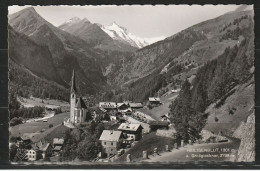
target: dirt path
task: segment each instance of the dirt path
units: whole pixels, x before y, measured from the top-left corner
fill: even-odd
[[[154,156],[149,156],[149,159],[142,162],[172,162],[203,161],[234,161],[235,159],[235,150],[236,152],[239,147],[240,143],[240,140],[231,138],[229,142],[219,143],[200,144],[188,145],[184,147],[177,149],[172,150],[171,152],[167,152]]]

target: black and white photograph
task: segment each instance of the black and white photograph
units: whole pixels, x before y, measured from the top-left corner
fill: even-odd
[[[13,164],[67,164],[71,165],[106,164],[161,164],[195,162],[255,162],[255,115],[254,16],[253,5],[209,5],[92,5],[22,6],[14,5],[8,7],[8,43],[9,149],[9,161]]]

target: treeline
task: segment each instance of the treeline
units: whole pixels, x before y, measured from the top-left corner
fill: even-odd
[[[165,74],[160,74],[160,71],[158,70],[143,78],[139,79],[131,84],[130,85],[126,94],[125,95],[124,99],[128,99],[137,102],[142,102],[148,99],[149,95],[150,97],[156,95],[156,92],[167,85],[166,80]]]
[[[241,17],[236,19],[232,22],[224,26],[220,31],[221,32],[225,31],[227,29],[226,33],[222,35],[222,38],[221,36],[220,41],[225,40],[231,39],[234,40],[238,40],[240,35],[241,35],[245,28],[241,28],[239,25],[241,21],[245,19],[246,20],[248,20],[250,24],[248,25],[252,24],[250,18],[250,16],[249,15],[245,15]],[[230,29],[230,28],[232,25],[237,27],[234,29]]]
[[[30,72],[25,70],[27,69],[22,69],[20,65],[19,67],[15,62],[10,59],[9,62],[9,87],[19,96],[23,97],[28,98],[31,96],[40,98],[44,99],[47,98],[54,99],[58,99],[66,101],[68,101],[70,96],[69,95],[69,90],[66,89],[58,86],[56,83],[52,83],[32,75]]]
[[[175,125],[175,127],[178,133],[178,137],[186,141],[190,139],[193,140],[200,138],[199,132],[201,131],[205,124],[207,115],[203,114],[208,105],[212,103],[216,103],[216,108],[223,104],[226,98],[232,94],[232,90],[236,85],[241,84],[247,81],[254,75],[249,71],[253,65],[254,58],[253,57],[253,43],[252,28],[254,27],[249,27],[248,32],[244,32],[243,35],[245,38],[238,47],[236,44],[233,48],[227,48],[222,55],[221,55],[216,59],[209,62],[199,69],[191,90],[191,85],[187,80],[183,85],[179,95],[175,101],[170,105],[170,116],[171,120]]]
[[[32,108],[27,108],[23,107],[17,99],[17,94],[15,94],[12,90],[10,91],[9,92],[9,108],[10,118],[10,122],[12,125],[19,124],[21,123],[21,119],[18,118],[29,118],[42,117],[45,110],[45,108],[40,106],[30,107]]]
[[[193,108],[197,111],[203,112],[209,104],[216,102],[219,100],[221,101],[217,103],[217,108],[222,104],[225,99],[225,95],[231,91],[233,87],[246,81],[253,75],[250,71],[250,68],[253,67],[253,51],[252,36],[248,35],[248,37],[242,41],[238,48],[237,44],[232,48],[227,48],[222,55],[221,55],[216,59],[211,61],[204,66],[198,70],[195,81],[194,82],[192,94],[192,104]]]

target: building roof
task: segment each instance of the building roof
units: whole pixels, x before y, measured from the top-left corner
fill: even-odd
[[[104,141],[102,140],[109,141],[119,141],[120,137],[121,137],[122,131],[107,130],[103,130],[103,131],[99,139],[99,140]]]
[[[59,151],[61,150],[62,146],[55,146],[54,150]]]
[[[34,144],[32,144],[32,149],[36,150],[45,151],[47,150],[50,145],[51,144],[46,141],[40,141]]]
[[[117,103],[117,108],[124,106],[127,107],[129,106],[129,103]]]
[[[81,97],[77,99],[77,102],[75,108],[82,108],[87,109],[87,107],[85,103]]]
[[[130,107],[143,107],[142,103],[129,103]]]
[[[149,121],[149,125],[156,126],[168,126],[169,124],[169,122],[167,121]]]
[[[64,139],[62,138],[54,138],[53,140],[53,144],[58,144],[63,145],[64,143]]]
[[[116,108],[117,106],[115,102],[99,102],[99,107],[104,108]]]
[[[120,130],[126,130],[133,131],[137,131],[139,128],[140,126],[143,130],[143,126],[142,128],[141,124],[133,124],[123,123],[117,128]]]
[[[71,86],[71,92],[72,92],[76,93],[77,91],[76,86],[75,75],[74,70],[73,68],[72,78],[71,83],[72,81]]]
[[[160,98],[158,97],[149,97],[149,101],[159,101],[160,103]]]

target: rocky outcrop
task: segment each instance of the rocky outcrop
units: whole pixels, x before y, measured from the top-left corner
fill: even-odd
[[[236,160],[239,162],[243,161],[244,162],[251,162],[255,161],[255,116],[253,112],[248,118],[246,122],[244,122],[242,121],[240,125],[236,130],[233,135],[233,137],[241,139],[240,147],[239,147]]]

